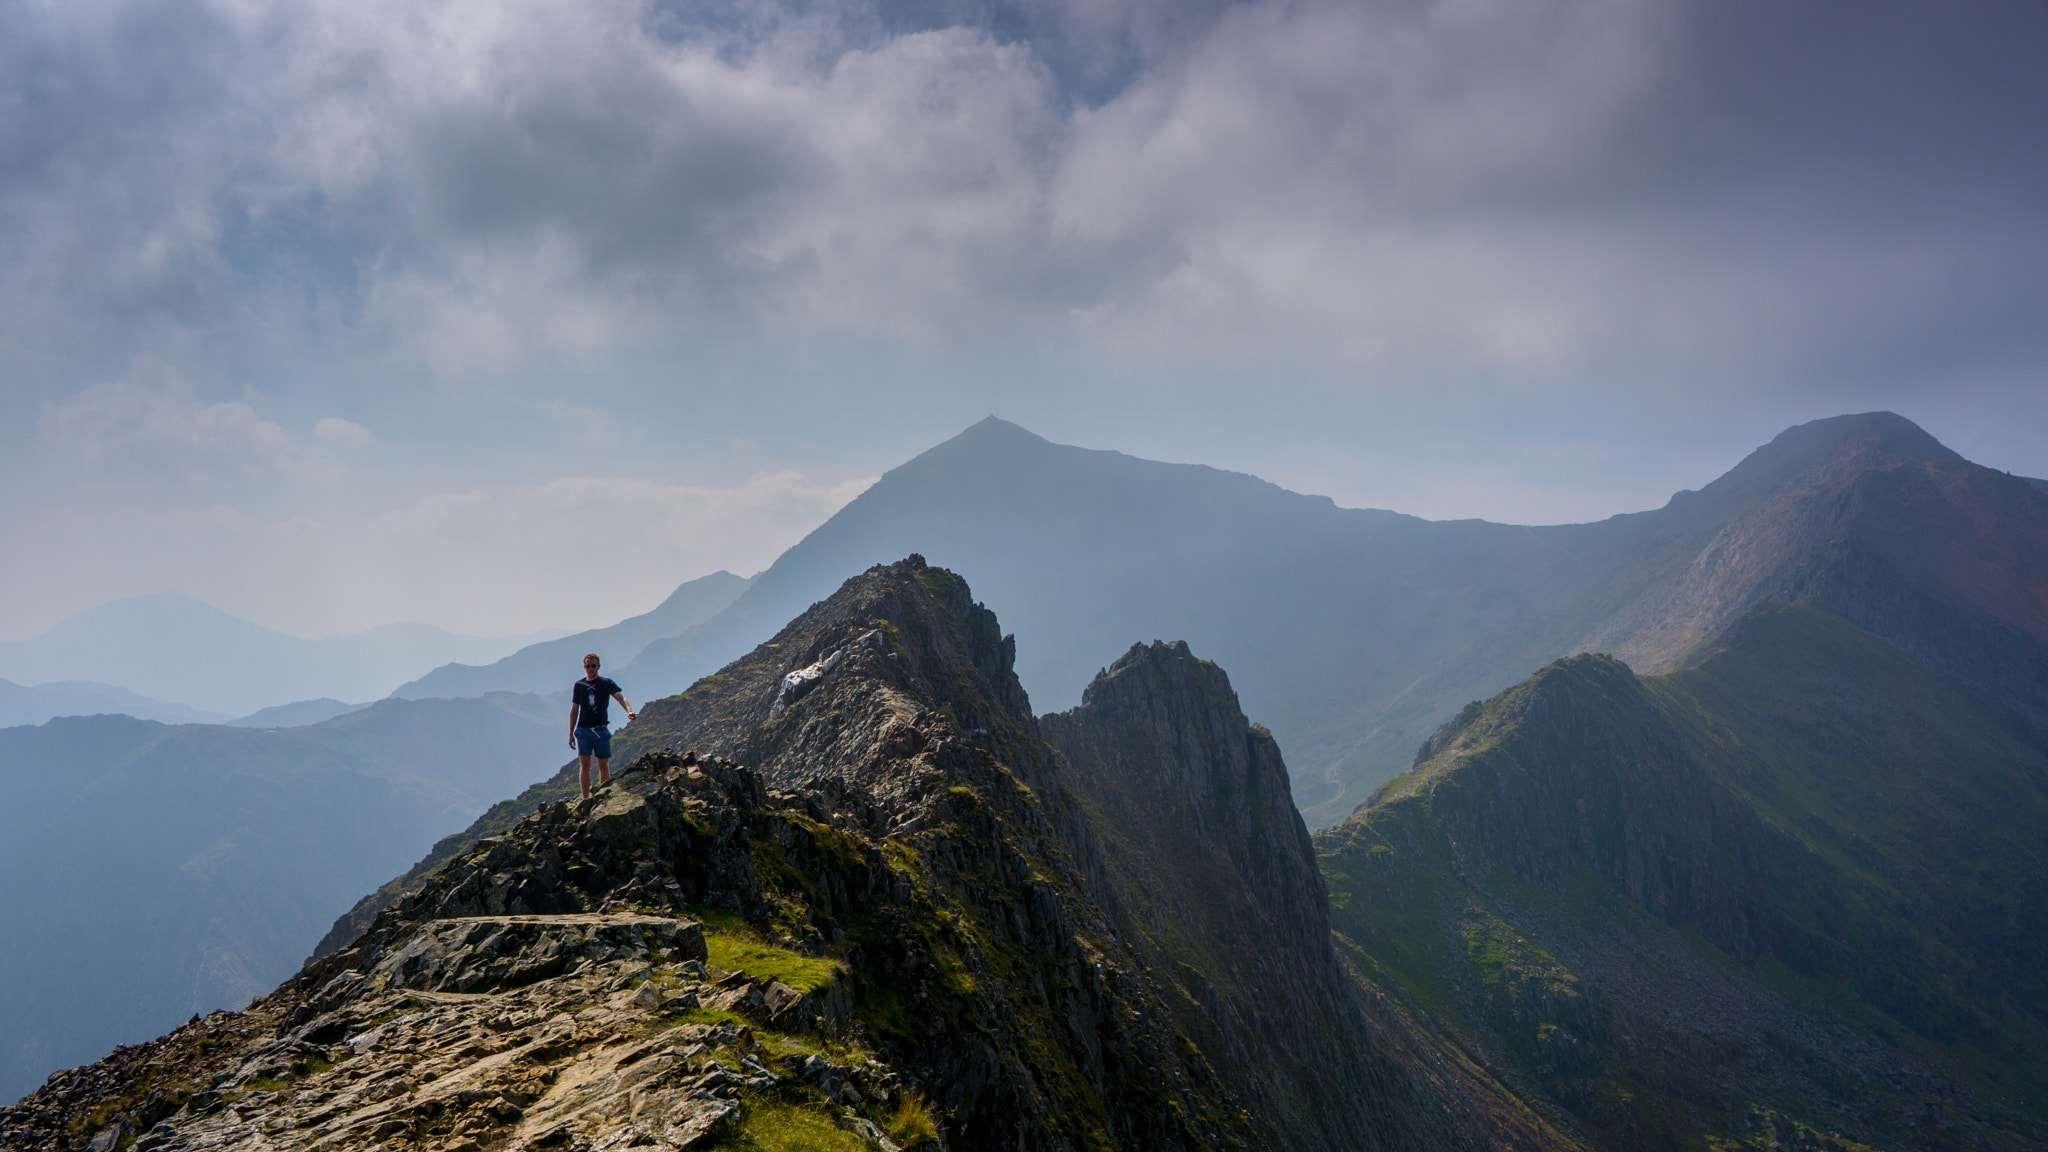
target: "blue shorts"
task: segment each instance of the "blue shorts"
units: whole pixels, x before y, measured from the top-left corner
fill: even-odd
[[[579,756],[592,756],[607,760],[611,758],[611,734],[608,727],[591,728],[587,727],[579,727],[574,730]]]

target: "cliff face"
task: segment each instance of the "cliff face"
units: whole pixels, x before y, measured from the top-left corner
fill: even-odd
[[[140,1132],[142,1152],[289,1147],[455,1150],[740,1147],[888,1148],[927,1143],[981,1149],[1323,1147],[1478,1148],[1512,1125],[1431,1080],[1372,1063],[1367,1040],[1319,1038],[1341,1015],[1319,893],[1276,751],[1237,712],[1221,674],[1170,658],[1127,708],[1155,710],[1186,756],[1120,764],[1133,787],[1155,770],[1193,805],[1165,822],[1089,814],[1108,794],[1072,785],[1075,772],[1041,737],[1010,667],[1014,649],[956,576],[912,559],[862,574],[727,671],[645,711],[638,735],[719,753],[647,753],[588,801],[547,803],[466,849],[382,909],[361,936],[317,960],[248,1012],[199,1019],[151,1045],[60,1076],[0,1118],[0,1142],[13,1149],[112,1146]],[[1120,684],[1071,719],[1067,729],[1121,741]],[[1191,936],[1167,939],[1140,875],[1193,924]],[[1367,1078],[1337,1086],[1314,1066],[1324,1052],[1354,1061]],[[1171,950],[1190,939],[1242,952],[1186,965]],[[1297,1042],[1290,1065],[1240,1082],[1234,1073]],[[1139,872],[1120,847],[1156,832]],[[1200,905],[1205,896],[1247,918],[1235,926]],[[1185,849],[1215,846],[1222,871]],[[1206,839],[1183,846],[1175,837],[1198,824]]]
[[[1417,997],[1491,1073],[1603,1145],[1683,1146],[1705,1139],[1834,1140],[1914,1146],[2040,1146],[2048,955],[2048,877],[2036,831],[2048,814],[2048,748],[2038,730],[1982,693],[1915,665],[1890,646],[1814,607],[1761,608],[1718,639],[1696,669],[1641,679],[1610,657],[1565,660],[1459,718],[1351,820],[1316,837],[1343,938],[1372,958],[1371,978]]]
[[[1284,1147],[1344,1149],[1396,1145],[1418,1121],[1441,1128],[1439,1138],[1455,1140],[1458,1129],[1485,1132],[1495,1145],[1539,1144],[1547,1135],[1503,1118],[1513,1109],[1478,1085],[1431,1083],[1413,1066],[1400,1066],[1404,1039],[1365,1011],[1331,945],[1328,902],[1307,833],[1291,801],[1285,765],[1270,734],[1245,719],[1223,670],[1191,655],[1185,642],[1135,647],[1090,683],[1078,708],[1040,718],[1041,731],[1062,756],[1063,778],[1094,835],[1089,875],[1130,947],[1170,990],[1167,1007]],[[1455,1117],[1437,1119],[1449,1103]]]
[[[1236,933],[1236,943],[1258,942],[1303,965],[1304,983],[1317,984],[1338,972],[1329,940],[1327,896],[1305,827],[1293,805],[1284,761],[1270,733],[1245,719],[1224,670],[1192,655],[1185,643],[1137,645],[1088,685],[1079,708],[1040,717],[1041,732],[1065,759],[1064,782],[1079,796],[1110,847],[1121,897],[1135,915],[1212,937]],[[1198,869],[1215,873],[1214,883],[1188,883]],[[1234,957],[1259,949],[1204,948]],[[1175,874],[1172,885],[1149,882]]]

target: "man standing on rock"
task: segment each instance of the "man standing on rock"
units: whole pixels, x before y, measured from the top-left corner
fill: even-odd
[[[617,683],[599,674],[600,660],[596,653],[589,653],[583,658],[584,678],[575,682],[572,691],[569,744],[577,750],[579,759],[581,796],[587,799],[591,793],[591,762],[596,757],[601,785],[609,782],[609,762],[611,755],[611,738],[608,719],[609,700],[616,698],[629,720],[638,719]]]

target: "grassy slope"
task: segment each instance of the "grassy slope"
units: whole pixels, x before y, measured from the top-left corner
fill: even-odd
[[[1813,1136],[1848,1145],[1883,1134],[1919,1146],[1969,1143],[1977,1122],[2008,1107],[2039,1116],[2048,1102],[2048,1001],[2041,988],[2048,882],[2038,831],[2048,813],[2048,750],[2026,725],[1842,622],[1810,608],[1769,608],[1744,619],[1692,670],[1640,680],[1597,656],[1560,663],[1466,714],[1458,737],[1387,788],[1361,814],[1317,836],[1339,934],[1368,981],[1416,1003],[1532,1108],[1609,1146],[1701,1147]],[[1975,1113],[1946,1131],[1914,1108]],[[1996,1121],[2007,1132],[2041,1129],[2009,1114]]]
[[[2048,1086],[2048,857],[2040,831],[2048,825],[2048,738],[1951,681],[1908,663],[1886,646],[1816,610],[1783,609],[1749,619],[1696,669],[1645,683],[1720,779],[1843,876],[1855,902],[1855,963],[1846,970],[1856,996],[2001,1082],[2001,1064],[2018,1080]]]

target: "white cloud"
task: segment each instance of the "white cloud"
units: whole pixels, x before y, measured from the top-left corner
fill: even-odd
[[[301,455],[291,436],[281,427],[260,417],[250,404],[239,401],[204,403],[188,380],[160,361],[145,360],[122,379],[91,385],[67,401],[43,403],[37,429],[45,443],[91,467],[119,474],[160,479],[268,471],[294,465]]]
[[[317,439],[340,448],[351,449],[366,447],[374,442],[375,438],[369,429],[360,424],[342,418],[329,416],[321,419],[314,426],[313,433]]]

